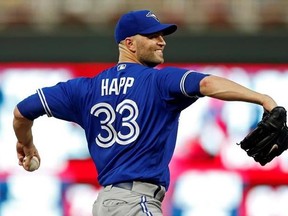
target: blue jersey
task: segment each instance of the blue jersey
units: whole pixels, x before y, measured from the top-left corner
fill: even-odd
[[[171,67],[160,69],[151,68],[134,63],[122,63],[108,69],[92,78],[77,78],[62,82],[54,86],[38,89],[37,93],[25,99],[17,105],[20,112],[27,118],[33,120],[38,117],[45,114],[49,116],[77,123],[84,129],[89,151],[98,171],[98,181],[102,186],[120,182],[133,181],[143,181],[161,185],[168,189],[170,176],[168,166],[174,152],[180,112],[202,96],[199,89],[199,82],[207,75],[189,70]]]

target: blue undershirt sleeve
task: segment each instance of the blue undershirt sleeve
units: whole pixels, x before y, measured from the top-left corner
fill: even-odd
[[[193,71],[188,71],[184,76],[186,77],[183,77],[184,81],[184,88],[182,89],[184,94],[189,97],[189,96],[191,97],[196,96],[201,97],[205,96],[201,94],[200,89],[200,81],[207,76],[209,76],[209,74],[205,74]]]
[[[46,113],[43,107],[38,94],[36,93],[26,98],[17,104],[17,107],[22,115],[26,118],[30,120],[33,120],[45,114],[47,114]]]

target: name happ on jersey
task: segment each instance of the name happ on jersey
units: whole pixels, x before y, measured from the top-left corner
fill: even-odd
[[[123,90],[122,93],[125,94],[127,93],[127,89],[133,86],[134,80],[134,78],[132,77],[121,77],[120,79],[116,78],[112,79],[113,80],[107,79],[102,79],[101,86],[101,96],[109,95],[116,94],[114,95],[119,95],[121,91],[122,90]]]

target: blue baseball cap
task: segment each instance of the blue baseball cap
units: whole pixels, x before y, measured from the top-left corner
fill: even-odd
[[[115,39],[117,43],[118,43],[128,37],[133,36],[138,34],[142,35],[146,35],[155,33],[159,32],[163,32],[163,35],[167,35],[171,34],[177,30],[177,26],[174,24],[161,24],[159,20],[156,16],[155,14],[148,10],[139,10],[135,11],[131,11],[125,14],[121,17],[116,25],[115,30]]]

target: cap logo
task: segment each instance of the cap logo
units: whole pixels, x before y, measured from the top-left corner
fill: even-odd
[[[156,21],[160,22],[156,15],[150,11],[150,12],[147,13],[146,17],[151,17],[155,19]]]

